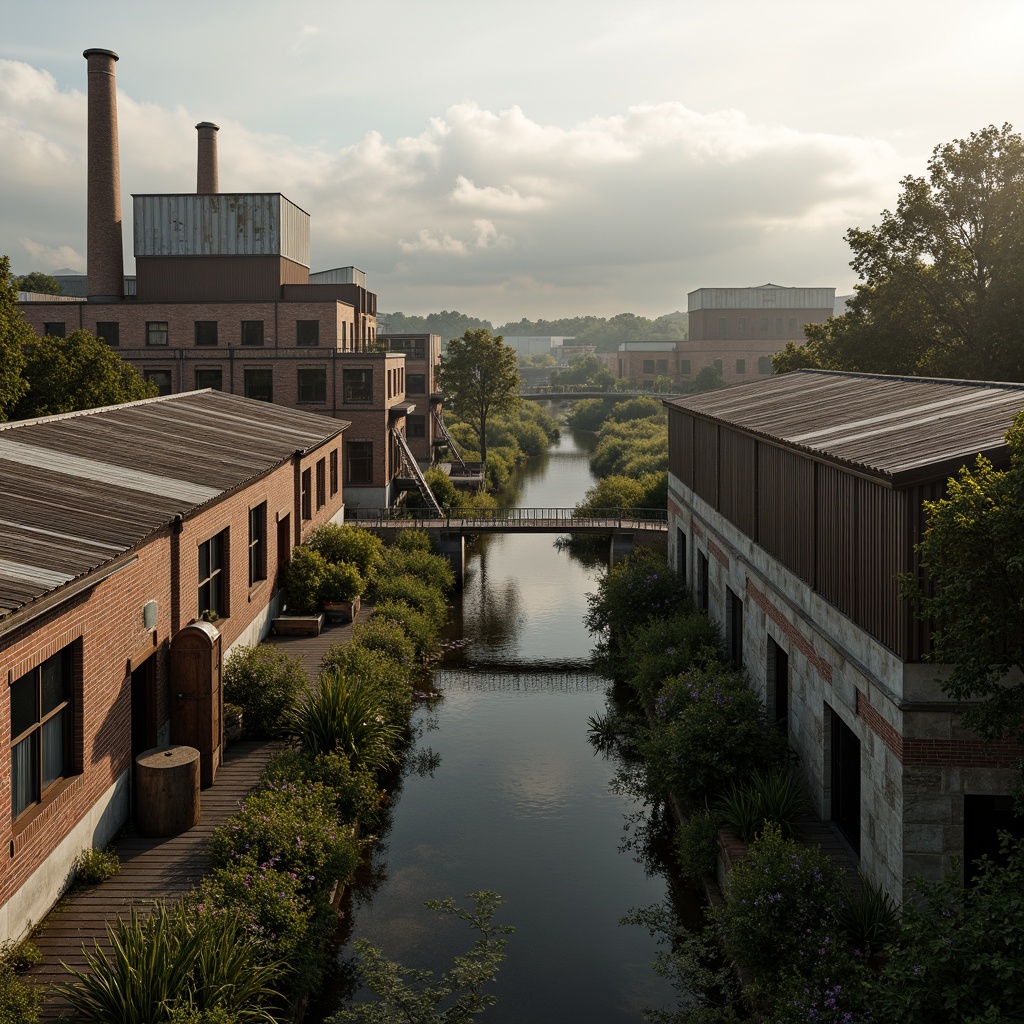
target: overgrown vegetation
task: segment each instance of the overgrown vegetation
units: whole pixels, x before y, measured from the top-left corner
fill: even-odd
[[[120,863],[117,854],[110,849],[91,848],[79,854],[75,862],[75,883],[81,885],[96,885],[118,873],[120,869]]]
[[[19,978],[19,973],[38,961],[41,957],[38,949],[31,942],[0,943],[0,1024],[37,1024],[42,1000],[38,989],[29,987]]]
[[[719,632],[694,605],[664,561],[644,552],[607,573],[589,604],[588,627],[598,636],[595,658],[604,671],[627,683],[637,698],[633,712],[616,710],[591,721],[591,739],[599,749],[617,748],[627,766],[617,776],[619,784],[653,803],[669,792],[689,819],[677,832],[675,849],[681,873],[696,878],[715,868],[718,828],[727,824],[749,840],[748,852],[729,871],[724,900],[705,931],[685,932],[668,905],[633,911],[626,920],[649,928],[665,944],[654,967],[681,992],[683,1009],[651,1012],[650,1019],[668,1024],[738,1024],[742,1022],[860,1024],[882,1021],[959,1021],[975,1023],[1020,1020],[1024,985],[1024,842],[1005,837],[1002,866],[986,860],[968,869],[969,886],[953,876],[939,883],[912,882],[913,898],[900,911],[882,891],[866,883],[850,886],[819,848],[790,837],[804,797],[785,768],[786,747],[741,672],[725,664]],[[749,984],[738,985],[735,966],[742,967]]]

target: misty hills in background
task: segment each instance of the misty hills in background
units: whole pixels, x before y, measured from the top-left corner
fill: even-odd
[[[618,344],[629,341],[675,341],[687,338],[688,313],[678,311],[653,319],[622,312],[610,318],[585,316],[547,320],[510,322],[496,327],[488,320],[483,320],[454,311],[444,311],[423,316],[408,315],[401,312],[378,314],[378,333],[431,333],[440,335],[443,341],[462,336],[465,331],[483,328],[500,335],[555,336],[573,337],[577,344],[594,345],[598,352],[614,351]]]

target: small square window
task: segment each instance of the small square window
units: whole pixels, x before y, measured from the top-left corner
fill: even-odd
[[[425,438],[426,434],[425,416],[421,415],[409,415],[407,418],[407,437],[415,439]]]
[[[745,366],[745,359],[736,359],[736,374],[745,374],[746,371]]]
[[[758,374],[772,374],[772,358],[769,356],[761,356],[758,360]]]
[[[195,321],[195,344],[198,346],[216,346],[218,343],[218,321]]]
[[[64,322],[44,323],[44,336],[48,336],[64,338],[66,333],[66,326]]]
[[[208,389],[222,390],[222,370],[218,366],[217,368],[197,368],[195,372],[196,390]]]
[[[268,368],[252,368],[244,370],[244,393],[245,397],[257,400],[269,402],[273,402],[272,369]]]
[[[425,374],[415,374],[409,373],[406,378],[407,384],[406,393],[410,395],[422,395],[426,393],[426,378]]]
[[[322,404],[326,402],[326,368],[299,368],[297,372],[297,402],[301,404]]]
[[[320,322],[317,320],[296,320],[296,346],[311,347],[319,345],[319,334]]]
[[[656,364],[654,359],[643,359],[643,373],[645,374],[652,375],[656,373]]]
[[[166,347],[168,344],[168,322],[163,321],[146,322],[146,342],[147,346],[159,346]]]
[[[260,320],[241,321],[241,342],[242,346],[263,346],[264,342],[264,321]]]
[[[97,322],[96,327],[96,337],[111,347],[119,347],[119,322]]]
[[[680,374],[686,376],[691,375],[691,361],[688,359],[680,359]]]
[[[370,403],[373,398],[373,369],[352,369],[343,371],[344,393],[344,402],[349,403]]]
[[[144,378],[151,383],[157,386],[159,395],[167,395],[171,394],[172,384],[171,371],[162,369],[144,369]]]

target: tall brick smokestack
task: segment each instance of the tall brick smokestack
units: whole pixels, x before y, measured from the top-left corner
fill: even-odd
[[[83,52],[88,64],[88,110],[87,289],[89,301],[108,301],[122,299],[124,292],[124,275],[117,119],[115,65],[119,55],[109,50],[93,48]]]
[[[217,134],[219,126],[210,122],[202,122],[196,125],[198,133],[197,194],[215,194],[219,192],[219,181],[217,143]]]

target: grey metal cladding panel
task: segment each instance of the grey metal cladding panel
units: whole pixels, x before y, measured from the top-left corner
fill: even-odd
[[[140,257],[262,255],[282,256],[309,267],[310,238],[308,214],[277,193],[240,194],[222,193],[213,195],[177,194],[134,196],[134,254]]]

